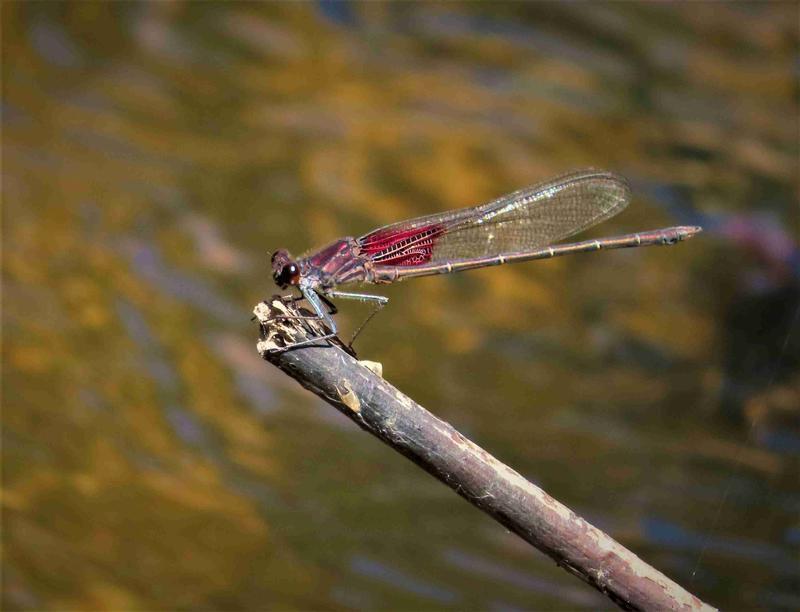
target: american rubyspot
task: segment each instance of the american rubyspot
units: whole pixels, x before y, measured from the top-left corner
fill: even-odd
[[[585,170],[561,176],[550,181],[520,190],[479,206],[429,215],[385,226],[358,238],[342,238],[315,252],[296,260],[284,249],[277,250],[272,256],[273,278],[280,288],[296,286],[317,314],[309,318],[322,319],[330,330],[329,334],[273,350],[278,352],[336,336],[337,328],[332,316],[337,310],[329,298],[344,298],[373,302],[379,307],[389,302],[385,296],[337,291],[338,286],[357,282],[390,283],[408,278],[453,272],[481,267],[548,258],[580,252],[655,245],[670,245],[691,237],[702,230],[697,226],[679,226],[619,236],[565,244],[552,244],[615,216],[626,207],[630,199],[630,190],[624,178],[609,172]]]

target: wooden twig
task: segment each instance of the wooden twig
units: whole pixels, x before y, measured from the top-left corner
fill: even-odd
[[[589,523],[409,398],[339,347],[326,341],[282,352],[271,350],[326,332],[316,321],[287,319],[275,320],[275,315],[311,314],[296,310],[295,305],[276,298],[272,302],[259,304],[254,311],[262,327],[262,338],[257,347],[263,357],[397,451],[401,453],[506,527],[549,556],[559,565],[605,594],[621,608],[631,610],[714,610],[605,534]]]

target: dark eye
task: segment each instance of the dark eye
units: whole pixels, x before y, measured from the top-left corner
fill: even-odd
[[[299,275],[299,271],[297,265],[293,263],[285,265],[275,277],[275,281],[279,286],[284,287],[295,283],[297,278]]]

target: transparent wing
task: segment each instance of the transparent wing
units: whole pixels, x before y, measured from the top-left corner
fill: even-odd
[[[363,252],[380,265],[410,266],[524,251],[551,244],[588,228],[619,213],[626,207],[630,199],[630,190],[624,178],[608,172],[585,170],[559,177],[547,182],[520,190],[479,206],[429,215],[385,226],[357,239]]]

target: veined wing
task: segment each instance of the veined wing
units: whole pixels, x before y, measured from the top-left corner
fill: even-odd
[[[630,190],[625,179],[612,173],[592,170],[585,170],[561,176],[546,182],[514,192],[483,205],[424,216],[382,227],[357,239],[362,251],[378,264],[392,266],[411,266],[525,251],[557,242],[616,215],[626,207],[630,199]]]

